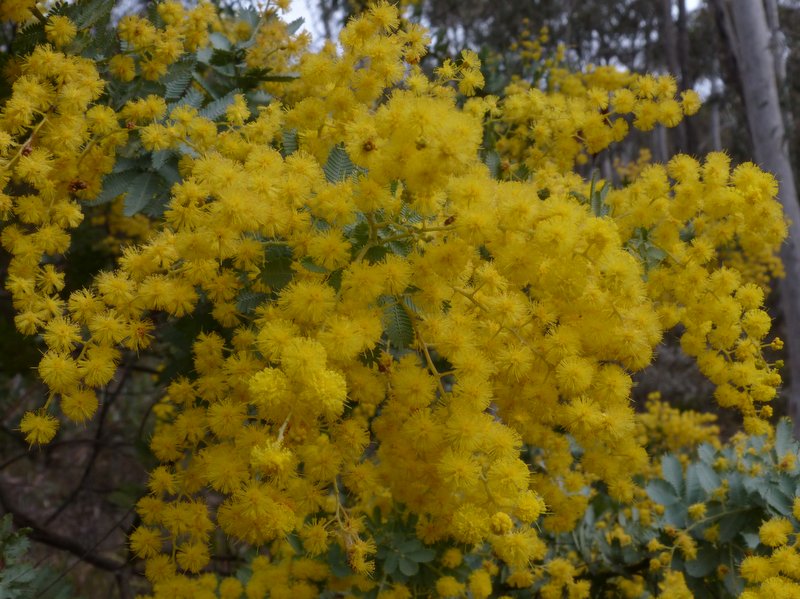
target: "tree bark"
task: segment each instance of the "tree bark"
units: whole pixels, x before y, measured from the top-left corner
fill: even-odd
[[[774,65],[777,81],[779,88],[785,83],[786,77],[788,53],[785,37],[780,28],[777,0],[765,0],[765,13],[768,27],[771,35],[770,48],[773,54]]]
[[[789,52],[785,35],[780,27],[778,4],[776,0],[765,0],[765,7],[767,22],[771,36],[770,46],[773,56],[776,78],[786,132],[786,142],[790,152],[790,163],[795,164],[792,149],[796,148],[795,139],[795,130],[793,110],[791,103],[790,86],[787,82],[787,68]],[[797,175],[797,169],[794,174]]]
[[[738,66],[740,62],[738,43],[728,0],[710,0],[713,16],[717,31],[720,37],[720,56],[721,74],[725,83],[725,87],[734,90],[744,105],[744,94]]]
[[[711,81],[711,95],[708,102],[711,110],[710,121],[710,147],[712,151],[722,151],[721,121],[720,106],[723,92],[720,77],[718,74],[719,70],[718,64],[718,60],[714,59],[714,70]]]
[[[686,0],[677,0],[678,11],[677,30],[677,43],[678,57],[680,65],[680,70],[679,89],[683,91],[691,88],[694,82],[689,67],[690,63],[689,54],[689,39],[687,23],[687,18],[688,14],[686,4]],[[685,119],[680,123],[683,127],[684,145],[681,150],[687,153],[696,153],[697,140],[692,119]]]
[[[678,46],[678,36],[672,14],[673,0],[661,0],[662,30],[663,46],[669,72],[675,77],[680,89],[684,89],[684,80],[681,70],[680,54]],[[686,145],[685,124],[682,122],[672,129],[665,138],[667,155],[671,156],[675,151],[686,152]]]
[[[779,283],[780,303],[784,318],[787,356],[784,374],[788,376],[784,390],[794,422],[795,437],[800,437],[800,213],[793,172],[789,158],[786,135],[779,97],[771,34],[763,0],[732,0],[728,6],[735,34],[733,54],[737,57],[737,66],[742,85],[749,128],[756,160],[761,166],[775,175],[779,183],[779,197],[789,222],[789,236],[781,252],[787,276]]]

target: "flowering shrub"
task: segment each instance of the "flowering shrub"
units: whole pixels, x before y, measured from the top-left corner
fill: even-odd
[[[272,10],[227,16],[206,3],[188,11],[175,1],[160,2],[149,17],[124,16],[113,33],[106,31],[111,1],[91,0],[41,13],[32,0],[15,0],[0,7],[0,18],[25,22],[4,72],[13,90],[0,109],[1,242],[10,259],[4,284],[13,301],[16,329],[42,343],[38,374],[50,393],[18,426],[31,445],[50,443],[63,420],[80,423],[93,418],[99,389],[111,382],[121,362],[157,356],[171,372],[149,447],[159,462],[136,509],[142,521],[129,540],[156,597],[303,597],[357,595],[386,598],[425,595],[583,597],[612,577],[619,592],[677,597],[716,572],[738,581],[732,561],[725,571],[696,567],[698,533],[715,548],[710,522],[726,509],[705,478],[684,498],[692,504],[673,519],[684,475],[678,458],[664,458],[669,495],[650,463],[648,444],[676,450],[647,417],[637,419],[630,404],[631,374],[648,366],[664,331],[680,327],[682,346],[715,385],[718,405],[739,410],[750,435],[766,435],[780,375],[764,356],[771,322],[763,308],[765,279],[781,271],[775,255],[786,231],[773,178],[750,163],[732,168],[723,153],[644,167],[624,188],[577,174],[575,167],[626,136],[630,127],[673,126],[700,106],[693,91],[676,98],[675,80],[600,67],[574,74],[552,62],[536,81],[514,81],[501,96],[474,96],[484,83],[480,62],[469,50],[427,76],[419,66],[428,35],[386,3],[376,4],[317,53]],[[64,277],[73,233],[87,214],[105,227],[115,260],[80,288]],[[777,556],[798,524],[783,512],[760,529],[760,542],[776,549],[768,568],[750,556],[742,565],[744,578],[771,594],[771,578],[796,575]],[[594,555],[634,547],[655,556],[636,571],[594,572]],[[249,565],[229,573],[213,557],[228,541]],[[562,539],[595,529],[603,517],[609,531],[566,552]],[[192,353],[187,366],[169,365],[172,344]],[[634,541],[625,528],[631,520],[648,531]],[[176,343],[175,329],[194,332]]]
[[[800,501],[796,497],[799,470],[797,466],[798,444],[792,438],[791,425],[786,419],[779,423],[773,437],[736,435],[729,444],[719,445],[716,428],[704,414],[680,413],[660,404],[651,404],[640,426],[652,434],[650,417],[658,415],[667,428],[682,425],[686,445],[674,444],[674,450],[664,455],[646,486],[647,499],[633,506],[615,502],[602,492],[596,493],[574,533],[553,538],[552,545],[560,548],[559,557],[584,568],[596,589],[610,591],[614,596],[637,597],[656,595],[670,597],[792,597],[798,592],[798,579],[796,542]]]

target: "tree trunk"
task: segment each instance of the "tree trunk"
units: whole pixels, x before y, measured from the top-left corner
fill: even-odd
[[[773,54],[773,58],[777,81],[779,88],[784,84],[786,79],[788,52],[785,37],[780,28],[777,0],[765,0],[765,13],[768,27],[771,35],[770,48]]]
[[[795,425],[795,436],[800,437],[800,212],[792,169],[788,154],[784,124],[779,98],[774,59],[771,42],[772,38],[762,0],[732,0],[728,6],[734,27],[736,48],[733,53],[737,58],[737,65],[742,84],[749,128],[756,160],[761,166],[775,175],[780,184],[779,197],[787,217],[790,221],[789,238],[782,248],[781,254],[787,276],[780,282],[780,300],[784,318],[787,355],[785,374],[788,375],[784,390]]]
[[[718,60],[715,59],[711,83],[711,95],[708,102],[711,110],[710,123],[710,147],[712,151],[722,151],[721,123],[720,106],[723,95],[723,91],[719,74]]]
[[[668,133],[666,128],[662,125],[657,125],[653,131],[655,146],[653,152],[656,162],[666,164],[670,159],[672,155],[670,151],[668,140]]]
[[[733,90],[744,104],[744,95],[738,64],[742,61],[739,57],[739,49],[728,0],[709,0],[715,25],[720,38],[720,73],[727,89]],[[752,148],[752,141],[748,140]]]
[[[684,79],[681,72],[681,65],[679,56],[678,39],[672,13],[673,0],[661,0],[663,50],[664,48],[668,70],[676,79],[679,89],[684,89]],[[670,157],[676,149],[681,152],[686,152],[685,123],[681,122],[665,136],[666,154]]]
[[[694,85],[689,67],[690,63],[689,54],[689,39],[687,23],[687,13],[686,0],[677,0],[678,11],[677,30],[677,43],[678,57],[680,65],[680,72],[679,87],[681,91],[689,89]],[[684,119],[681,124],[683,127],[683,139],[685,144],[681,149],[684,153],[696,153],[697,140],[692,119]]]
[[[796,156],[792,156],[795,146],[795,131],[793,109],[791,102],[790,86],[787,82],[787,66],[789,54],[786,37],[780,27],[779,14],[777,0],[765,0],[765,5],[767,24],[770,30],[771,38],[770,46],[773,56],[776,78],[786,132],[786,142],[789,149],[790,162],[794,165]],[[795,176],[798,171],[795,169]]]

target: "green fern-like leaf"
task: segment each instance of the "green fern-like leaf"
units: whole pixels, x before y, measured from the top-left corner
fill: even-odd
[[[189,87],[180,99],[172,103],[168,103],[168,110],[170,111],[176,107],[184,105],[199,108],[202,104],[204,97],[202,92],[194,87]]]
[[[267,294],[245,290],[240,293],[237,298],[237,310],[243,314],[250,314],[267,299]]]
[[[112,9],[116,6],[115,0],[88,0],[71,4],[67,14],[79,29],[87,29],[104,22],[109,22]]]
[[[165,87],[164,99],[168,100],[176,99],[182,97],[191,83],[194,71],[196,67],[196,60],[191,59],[180,61],[172,66],[169,71],[162,80]]]
[[[488,167],[492,177],[496,179],[500,179],[500,168],[501,160],[499,155],[497,151],[493,150],[487,152],[485,156],[484,161],[487,166]]]
[[[277,292],[290,283],[294,276],[292,250],[288,246],[278,245],[267,246],[265,255],[266,259],[266,265],[262,271],[261,278],[262,282],[270,287],[273,292]]]
[[[337,146],[331,150],[326,163],[323,168],[326,178],[329,183],[334,183],[343,181],[357,171],[357,167],[352,162],[343,147]]]
[[[209,103],[199,111],[199,115],[204,118],[215,121],[225,114],[227,107],[234,103],[235,95],[243,93],[239,88],[232,90],[220,98]]]
[[[297,151],[299,147],[296,129],[283,132],[282,141],[282,153],[285,158]]]
[[[128,192],[141,172],[137,170],[126,170],[121,172],[114,172],[106,176],[103,181],[103,187],[100,193],[93,199],[85,203],[90,206],[95,206],[109,203],[121,195]]]
[[[123,212],[125,216],[132,216],[144,210],[148,205],[159,193],[162,187],[160,176],[154,172],[145,172],[139,174],[132,182],[126,196]]]
[[[29,54],[38,45],[44,43],[45,39],[44,30],[44,24],[36,22],[17,30],[11,45],[12,50],[11,54],[24,55]]]
[[[405,307],[395,302],[385,307],[383,315],[385,331],[389,341],[395,348],[404,348],[410,346],[414,341],[414,331],[411,319]]]

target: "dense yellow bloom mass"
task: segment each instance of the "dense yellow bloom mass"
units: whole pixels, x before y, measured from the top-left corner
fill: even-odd
[[[215,121],[193,107],[148,94],[117,109],[101,104],[105,81],[92,62],[61,51],[75,34],[71,22],[54,16],[47,24],[48,46],[39,46],[19,64],[12,95],[0,111],[1,242],[11,257],[7,282],[20,332],[41,335],[46,347],[37,371],[49,390],[47,409],[83,423],[97,408],[95,390],[111,382],[122,359],[148,347],[160,335],[156,324],[208,313],[211,324],[192,341],[193,368],[169,384],[150,447],[160,462],[138,507],[143,522],[129,541],[158,597],[199,594],[215,533],[270,550],[255,560],[244,591],[253,598],[280,587],[293,596],[314,596],[316,584],[372,590],[377,548],[368,524],[374,516],[413,527],[419,541],[445,548],[440,563],[453,570],[461,563],[460,547],[491,547],[487,567],[509,566],[508,585],[524,588],[547,573],[541,596],[588,596],[588,584],[567,559],[550,560],[538,530],[571,531],[590,501],[585,489],[601,480],[615,500],[632,502],[635,476],[648,472],[647,439],[683,445],[708,438],[703,418],[657,423],[658,407],[637,422],[630,404],[631,374],[648,366],[664,331],[683,326],[682,346],[715,385],[718,404],[741,410],[748,431],[761,431],[781,378],[761,353],[770,325],[760,286],[786,233],[773,178],[748,163],[732,169],[723,153],[643,167],[624,188],[581,178],[572,168],[637,129],[673,125],[699,108],[693,92],[675,100],[675,81],[600,67],[576,74],[554,67],[547,89],[516,80],[502,98],[472,98],[459,107],[457,93],[470,96],[483,84],[479,61],[471,51],[441,66],[430,80],[417,65],[427,38],[420,28],[401,23],[397,9],[383,2],[350,22],[335,44],[313,54],[276,19],[265,19],[245,57],[249,66],[280,69],[295,60],[300,77],[287,85],[266,84],[276,100],[255,109],[239,94]],[[67,296],[57,263],[92,200],[132,134],[147,151],[182,154],[163,218],[120,226],[118,212],[107,217],[129,244],[117,248],[117,267]],[[103,74],[118,81],[159,80],[181,56],[209,44],[209,30],[248,40],[248,25],[222,20],[207,3],[187,12],[178,1],[158,5],[163,29],[135,15],[122,18],[117,32],[130,52],[112,57]],[[445,574],[434,582],[439,596],[491,596],[491,576],[478,569],[465,582]],[[48,443],[56,433],[57,419],[45,410],[25,415],[20,426],[30,444]],[[479,156],[486,127],[499,137],[500,176],[494,179]],[[354,575],[344,580],[324,563],[307,560],[337,546]],[[787,543],[782,522],[766,522],[760,536],[771,547]],[[661,597],[685,597],[683,576],[668,572]],[[219,585],[220,597],[238,597],[243,585],[230,577]],[[28,4],[16,2],[2,8],[4,18],[24,18]],[[697,549],[688,535],[675,541],[688,560]],[[760,562],[742,566],[746,579],[762,581]],[[621,528],[608,539],[629,542]]]

